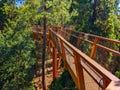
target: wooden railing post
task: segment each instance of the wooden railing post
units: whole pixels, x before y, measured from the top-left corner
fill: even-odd
[[[81,63],[80,55],[78,53],[74,52],[74,57],[75,65],[77,77],[78,82],[77,80],[78,84],[78,90],[85,90],[85,83],[84,79],[83,70]]]
[[[49,30],[49,48],[51,53],[51,46],[50,45],[52,45],[52,50],[53,48],[51,55],[53,59],[53,79],[57,79],[58,77],[58,75],[57,68],[58,70],[57,65],[57,49],[54,44],[53,37],[53,35],[51,31]]]
[[[58,78],[57,65],[57,50],[54,46],[53,49],[53,79],[57,79]]]
[[[93,60],[94,57],[97,49],[97,45],[96,45],[98,42],[98,38],[95,38],[92,48],[92,50],[90,56]]]
[[[66,58],[65,49],[63,43],[63,42],[64,41],[60,40],[62,51],[62,58],[64,63],[64,67],[66,70]]]
[[[49,38],[48,47],[50,54],[51,58],[53,58],[53,55],[52,57],[53,53],[51,50],[51,49],[53,46],[54,48],[51,35],[51,31],[49,29],[48,34],[49,32]]]
[[[80,43],[82,39],[81,40],[82,36],[82,34],[81,32],[77,41],[77,48],[79,48]]]

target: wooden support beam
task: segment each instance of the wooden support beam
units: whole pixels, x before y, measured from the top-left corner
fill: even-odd
[[[78,90],[85,90],[85,84],[84,80],[83,69],[81,63],[80,55],[78,53],[74,52],[74,58],[76,70],[77,78],[78,82],[77,80],[78,88]]]
[[[82,36],[82,32],[81,34],[80,32],[79,37],[77,41],[77,48],[79,48],[80,43],[82,39],[81,40]]]
[[[62,57],[64,64],[64,66],[65,70],[67,66],[66,63],[66,58],[65,49],[63,43],[63,42],[64,41],[60,40],[62,51]]]
[[[61,68],[60,67],[60,64],[61,58],[59,58],[61,57],[57,58],[57,69]]]
[[[91,52],[90,57],[93,59],[96,53],[97,47],[97,45],[96,45],[98,42],[98,38],[95,38],[92,48]]]
[[[53,79],[57,79],[58,78],[57,65],[57,50],[54,46],[53,49]]]

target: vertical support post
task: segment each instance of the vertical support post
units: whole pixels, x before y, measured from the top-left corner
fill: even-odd
[[[37,32],[33,32],[33,40],[37,40]]]
[[[53,49],[53,79],[57,79],[58,78],[57,65],[57,50],[54,46]]]
[[[82,35],[82,34],[81,32],[77,41],[77,47],[78,49],[81,41]]]
[[[48,39],[48,48],[46,49],[50,50],[50,39]]]
[[[65,27],[62,31],[62,35],[65,39],[67,35],[66,31],[66,29]]]
[[[61,60],[60,56],[58,59],[57,57],[57,69],[61,68],[60,67],[60,58]]]
[[[96,45],[98,42],[98,38],[95,38],[92,48],[92,50],[90,56],[93,60],[94,57],[96,52],[97,46]]]
[[[83,69],[81,63],[80,55],[74,51],[74,58],[76,71],[77,76],[78,90],[85,90],[85,84],[84,80]]]
[[[62,57],[64,64],[64,66],[65,70],[67,66],[66,65],[66,58],[65,49],[63,43],[63,42],[64,41],[60,40],[62,51]]]
[[[61,31],[65,28],[62,27],[60,30],[60,35],[62,36],[63,35],[63,31]]]
[[[50,47],[51,49],[50,45],[51,39],[50,30],[48,28],[48,39],[47,37],[48,41],[48,49],[50,52]]]

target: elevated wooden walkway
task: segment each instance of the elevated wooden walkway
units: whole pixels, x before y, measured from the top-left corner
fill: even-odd
[[[59,28],[49,28],[47,35],[48,39],[48,49],[51,54],[51,56],[53,59],[53,76],[54,78],[58,78],[58,73],[57,71],[60,60],[62,60],[64,65],[64,68],[69,71],[70,75],[72,76],[73,80],[78,88],[78,90],[120,90],[120,81],[117,77],[112,74],[107,70],[104,68],[93,59],[95,58],[97,51],[97,49],[100,48],[110,53],[111,53],[119,58],[120,57],[120,53],[118,50],[114,50],[99,43],[97,43],[101,41],[100,40],[108,42],[118,44],[116,45],[120,45],[120,41],[108,39],[106,38],[90,34],[83,33],[79,33],[78,37],[73,34],[73,31],[66,29],[61,28],[57,27]],[[89,56],[84,53],[79,49],[79,45],[80,45],[82,40],[90,44],[91,44],[91,48]],[[33,38],[38,41],[41,37],[42,39],[42,29],[43,28],[33,27]],[[71,39],[75,40],[76,44],[70,44],[72,43]],[[77,37],[77,39],[72,38],[70,36]],[[72,33],[71,35],[69,34]],[[90,39],[88,38],[91,37]],[[68,32],[70,33],[67,33]],[[77,40],[77,43],[76,41]]]

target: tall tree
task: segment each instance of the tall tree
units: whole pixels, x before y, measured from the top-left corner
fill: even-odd
[[[76,30],[80,31],[94,34],[109,38],[114,39],[120,40],[120,28],[119,23],[120,25],[119,15],[117,14],[118,0],[76,0],[71,4],[72,10],[73,11],[77,11],[77,13],[76,15],[72,17],[73,23],[75,24],[76,28]],[[113,54],[106,52],[106,55],[104,50],[98,48],[97,50],[99,51],[98,54],[97,59],[100,64],[101,61],[102,65],[104,64],[105,67],[110,70],[108,66],[110,66],[111,64],[114,65],[110,67],[112,67],[111,72],[115,73],[117,67],[114,66],[116,65],[114,64],[119,63],[119,57],[114,58]],[[120,50],[120,46],[115,44],[111,45],[110,43],[104,42],[101,41],[101,43],[113,49],[113,48],[119,51]],[[87,52],[90,46],[88,44],[87,47],[84,48]],[[103,56],[103,52],[106,58],[102,58],[102,61],[100,55]],[[115,59],[115,61],[112,60]]]
[[[116,25],[116,22],[118,22],[118,20],[116,16],[117,10],[118,0],[83,0],[85,1],[81,0],[77,0],[72,2],[74,3],[72,4],[73,10],[76,10],[78,14],[76,16],[72,17],[72,18],[75,23],[77,30],[85,32],[93,33],[94,34],[101,35],[106,37],[115,39],[116,37],[115,32],[120,30],[116,29],[119,28],[119,25]]]
[[[18,8],[15,6],[12,5],[14,4],[3,3],[2,12],[7,16],[4,28],[4,31],[0,31],[0,39],[1,37],[0,44],[0,90],[8,90],[12,88],[14,90],[25,90],[34,89],[32,82],[32,80],[34,76],[33,68],[35,64],[35,58],[32,52],[36,47],[35,47],[34,43],[31,39],[31,25],[38,21],[34,18],[32,17],[37,17],[37,12],[36,7],[32,7],[32,5],[33,3],[24,5],[24,6]]]
[[[4,0],[2,0],[0,4],[1,4],[1,8],[0,13],[2,13],[2,14],[3,19],[1,25],[3,25],[2,27],[3,31],[0,31],[0,39],[1,37],[0,44],[0,89],[3,90],[8,90],[12,88],[12,89],[17,90],[26,90],[33,89],[32,80],[34,76],[33,69],[33,68],[35,64],[35,58],[32,52],[35,48],[34,42],[31,39],[31,26],[38,22],[39,19],[40,24],[43,25],[43,17],[45,14],[48,20],[47,26],[48,25],[61,25],[67,23],[69,20],[70,19],[68,9],[70,5],[68,1],[53,0],[53,1],[50,0],[45,3],[46,4],[46,8],[51,8],[47,11],[49,12],[43,11],[41,10],[43,10],[42,5],[43,7],[42,0],[34,0],[36,1],[30,0],[26,0],[24,4],[18,7],[15,3],[15,0],[8,0],[9,2],[8,4],[7,0],[4,1],[3,3]],[[4,16],[5,14],[5,17],[3,17]]]
[[[55,26],[60,26],[69,22],[70,21],[70,17],[69,10],[71,2],[68,1],[70,0],[46,0],[46,1],[45,5],[46,3],[47,12],[44,12],[42,4],[44,3],[40,2],[41,4],[41,6],[38,11],[40,15],[40,24],[43,25],[43,21],[42,18],[44,15],[45,14],[47,18],[47,24],[48,26],[52,26],[57,25]]]

